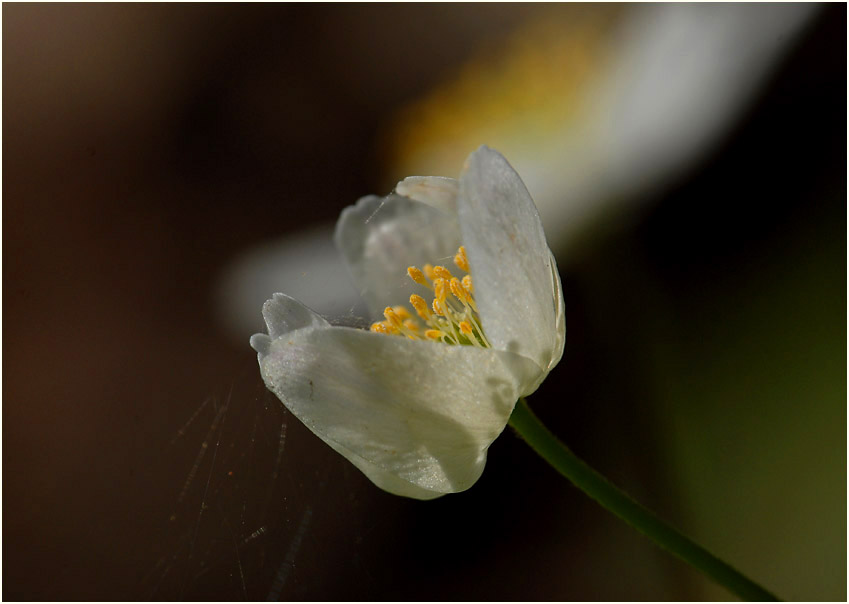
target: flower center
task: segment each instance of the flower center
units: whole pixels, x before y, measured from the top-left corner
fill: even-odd
[[[387,307],[384,312],[385,320],[371,324],[370,330],[377,333],[406,336],[411,339],[439,341],[453,345],[471,345],[479,347],[490,347],[482,329],[473,293],[474,289],[464,246],[460,246],[453,260],[458,268],[466,273],[462,278],[455,277],[445,266],[424,265],[422,270],[412,266],[407,269],[408,276],[415,282],[431,290],[435,297],[429,306],[424,298],[416,294],[410,296],[410,304],[418,316],[418,320],[403,306]]]

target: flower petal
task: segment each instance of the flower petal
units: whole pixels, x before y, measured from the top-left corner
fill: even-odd
[[[448,214],[456,216],[457,210],[456,200],[459,193],[459,181],[452,178],[442,177],[412,176],[406,178],[398,183],[395,190],[398,194],[427,204]]]
[[[268,334],[254,334],[250,340],[250,345],[261,355],[267,354],[273,340],[292,331],[307,327],[326,327],[330,324],[323,318],[289,296],[281,293],[275,293],[272,298],[264,303],[262,309],[262,314],[267,326]]]
[[[423,500],[435,499],[446,494],[439,492],[425,489],[403,479],[390,471],[385,470],[355,454],[348,449],[325,439],[321,439],[338,453],[343,456],[380,488],[392,494]]]
[[[392,493],[422,499],[469,488],[483,472],[488,447],[503,430],[521,391],[537,379],[539,368],[527,358],[509,352],[420,341],[317,323],[277,336],[259,356],[261,372],[268,388],[313,432],[360,468],[375,484]],[[276,296],[268,306],[283,306],[273,316],[311,312],[289,297]]]
[[[406,303],[411,293],[426,294],[426,290],[412,282],[407,275],[407,267],[433,263],[453,257],[459,245],[459,228],[455,217],[424,203],[393,194],[383,198],[371,196],[361,198],[356,205],[347,207],[342,213],[336,228],[334,239],[348,266],[357,287],[367,304],[373,318],[381,318],[385,307]]]
[[[546,373],[561,356],[565,328],[559,310],[562,303],[562,293],[553,258],[548,246],[537,210],[521,179],[502,155],[483,145],[470,156],[461,179],[461,193],[458,199],[458,212],[462,239],[466,249],[474,281],[475,295],[486,335],[493,347],[518,353],[533,359]]]
[[[553,369],[561,359],[563,354],[565,343],[565,306],[560,276],[553,253],[549,252],[552,284],[552,288],[555,295],[555,327],[554,332],[556,336],[554,343],[554,354],[546,370],[546,373]]]
[[[262,314],[268,328],[269,336],[273,339],[295,330],[307,327],[329,326],[326,320],[289,296],[281,293],[273,294],[273,298],[265,302],[262,309]]]

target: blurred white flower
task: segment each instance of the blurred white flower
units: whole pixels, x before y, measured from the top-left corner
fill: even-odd
[[[269,334],[257,334],[251,338],[266,385],[308,428],[367,475],[378,486],[390,492],[423,500],[467,489],[481,476],[489,446],[504,429],[518,397],[532,393],[562,357],[565,334],[564,309],[560,279],[535,206],[519,176],[500,154],[484,146],[470,156],[460,180],[415,176],[399,183],[395,193],[383,198],[369,196],[343,211],[336,229],[335,239],[375,320],[371,330],[334,326],[293,298],[278,293],[262,307]],[[453,258],[460,272],[455,277],[445,265]],[[398,303],[408,300],[418,318]],[[429,306],[423,296],[434,297]]]
[[[599,223],[626,220],[651,194],[688,171],[713,150],[756,97],[760,88],[820,8],[816,4],[707,4],[595,5],[547,5],[518,25],[514,35],[500,44],[496,53],[488,45],[455,76],[405,109],[386,127],[393,137],[387,153],[392,174],[405,174],[413,170],[439,174],[454,168],[470,147],[484,141],[508,154],[534,196],[552,249],[575,257]],[[221,321],[237,341],[259,328],[255,309],[271,292],[283,288],[326,315],[345,316],[357,302],[355,293],[341,276],[345,269],[332,247],[329,226],[308,236],[288,234],[284,242],[267,243],[236,258],[223,275],[217,296]]]
[[[533,194],[553,249],[572,252],[601,220],[625,220],[651,195],[687,173],[716,147],[750,103],[819,7],[815,4],[685,3],[636,4],[626,5],[547,5],[506,39],[498,52],[483,50],[455,75],[400,112],[387,130],[390,141],[387,153],[393,171],[404,175],[413,167],[437,174],[458,162],[470,147],[483,140],[507,154]]]

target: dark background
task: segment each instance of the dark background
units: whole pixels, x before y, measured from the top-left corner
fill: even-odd
[[[495,44],[539,8],[533,5],[332,6],[3,5],[3,599],[714,599],[728,596],[601,509],[548,468],[508,431],[493,444],[484,477],[468,492],[425,503],[387,496],[317,440],[264,389],[246,338],[234,339],[222,325],[215,302],[223,267],[246,248],[332,222],[342,208],[366,193],[388,191],[397,179],[384,144],[387,124],[396,111],[450,75],[477,49]],[[596,227],[572,247],[552,242],[564,281],[568,337],[563,360],[530,402],[550,427],[591,464],[715,552],[788,599],[846,599],[846,6],[828,5],[780,60],[764,86],[699,167],[654,192],[634,218],[614,228]]]

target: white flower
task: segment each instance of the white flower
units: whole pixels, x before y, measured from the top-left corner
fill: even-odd
[[[483,146],[469,157],[461,178],[411,177],[399,183],[395,192],[384,198],[369,195],[342,212],[334,237],[374,318],[383,318],[368,330],[335,326],[285,294],[277,294],[262,307],[269,332],[251,337],[266,386],[313,432],[367,475],[376,485],[392,493],[424,500],[469,488],[482,474],[488,447],[504,429],[517,399],[533,392],[561,358],[565,339],[564,308],[560,279],[535,206],[519,176],[499,153]],[[446,268],[453,258],[459,268]],[[435,299],[429,306],[424,296]]]

